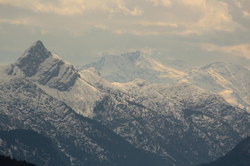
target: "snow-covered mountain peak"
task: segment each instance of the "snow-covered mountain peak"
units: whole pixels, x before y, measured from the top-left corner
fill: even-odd
[[[44,52],[48,52],[48,51],[42,42],[43,41],[38,40],[34,42],[26,51],[27,52],[39,51]]]
[[[25,52],[19,59],[16,63],[3,67],[0,66],[0,71],[2,71],[2,74],[0,74],[0,82],[5,82],[13,78],[26,78],[34,83],[42,89],[48,94],[65,102],[73,108],[77,112],[87,116],[91,117],[92,113],[92,109],[97,101],[102,97],[102,93],[98,89],[98,85],[103,85],[106,83],[108,87],[108,84],[100,76],[94,69],[90,69],[83,72],[78,71],[73,65],[65,61],[55,54],[48,51],[40,41],[36,42],[28,49]],[[30,74],[26,69],[30,69],[28,68],[33,67],[34,73]],[[39,59],[41,56],[43,59]],[[32,56],[28,59],[26,58]],[[92,86],[95,85],[96,87]]]
[[[132,62],[134,62],[138,60],[140,56],[142,56],[140,51],[137,51],[133,52],[128,52],[120,55],[123,57],[131,61]]]
[[[48,58],[52,56],[51,52],[46,49],[42,42],[38,40],[29,48],[25,51],[23,55],[19,58],[15,64],[17,66],[26,74],[26,76],[30,77],[34,75],[35,75],[38,70],[41,63],[42,63]]]
[[[30,78],[34,80],[43,85],[63,91],[69,90],[74,84],[76,80],[80,75],[74,66],[63,60],[61,58],[47,50],[43,44],[40,40],[33,43],[31,47],[27,49],[21,57],[17,61],[17,62],[9,66],[5,72],[9,75],[14,75],[25,76]]]
[[[81,69],[87,69],[93,67],[107,80],[113,82],[128,82],[133,80],[137,78],[141,78],[148,81],[153,82],[161,82],[172,83],[181,78],[186,74],[171,67],[166,66],[158,61],[152,58],[145,55],[139,51],[129,52],[123,54],[117,55],[106,55],[102,57],[99,61],[85,65]]]
[[[31,47],[39,48],[46,49],[44,45],[41,40],[38,40],[34,42]]]
[[[228,63],[220,62],[216,62],[207,65],[197,70],[194,70],[188,73],[188,76],[181,79],[181,82],[189,82],[198,86],[204,89],[211,91],[220,95],[226,99],[226,101],[233,105],[249,110],[250,97],[249,93],[250,71],[246,68],[243,66]]]

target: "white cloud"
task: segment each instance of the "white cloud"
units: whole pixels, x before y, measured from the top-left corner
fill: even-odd
[[[186,31],[180,32],[180,34],[188,35],[189,34],[202,34],[207,32],[220,31],[232,32],[239,28],[240,26],[232,20],[227,4],[224,2],[213,0],[208,1],[204,0],[197,0],[193,1],[185,1],[186,3],[184,4],[190,5],[198,11],[202,11],[200,12],[202,16],[197,22],[193,22],[187,25],[187,27],[188,27]]]
[[[132,9],[127,8],[126,4],[124,0],[116,0],[116,2],[118,9],[120,9],[125,15],[138,16],[142,14],[142,10],[137,7],[135,7],[131,10]]]
[[[88,12],[95,12],[104,11],[109,13],[120,12],[120,11],[125,14],[136,16],[137,15],[139,15],[143,12],[137,7],[132,8],[134,9],[128,9],[124,0],[56,0],[52,1],[42,0],[10,0],[12,1],[6,0],[0,0],[0,4],[6,4],[14,6],[21,8],[32,10],[34,12],[52,13],[60,15],[80,15],[84,14]]]
[[[1,19],[0,17],[0,23],[4,23],[18,25],[28,25],[30,22],[30,20],[26,19]]]
[[[171,6],[172,2],[172,0],[150,0],[154,5],[155,6],[162,6],[162,5],[167,7]]]
[[[250,18],[250,12],[246,11],[243,11],[243,16],[249,18]]]
[[[181,0],[178,2],[186,5],[191,6],[198,8],[197,7],[201,8],[199,7],[204,8],[205,7],[207,2],[204,0]]]
[[[224,53],[235,56],[244,57],[242,58],[250,59],[250,44],[245,44],[229,46],[220,46],[212,44],[204,44],[203,43],[202,48],[208,51],[215,51]]]
[[[54,22],[56,28],[58,22],[69,19],[70,25],[69,23],[59,28],[64,28],[75,34],[81,34],[86,29],[90,29],[93,27],[104,30],[108,30],[118,34],[130,33],[136,35],[165,35],[169,34],[186,35],[194,34],[201,35],[208,33],[219,31],[232,32],[240,28],[238,24],[233,21],[226,2],[217,0],[142,0],[138,1],[128,0],[55,0],[51,1],[47,0],[0,0],[0,5],[8,5],[28,10],[29,11],[34,13],[30,15],[31,20],[37,20],[36,15],[47,13],[46,17],[54,16],[47,20],[42,18],[40,23],[32,24],[45,28],[52,27]],[[248,17],[249,13],[245,9],[244,16]],[[53,22],[52,19],[56,19]]]
[[[139,21],[138,24],[144,26],[151,26],[166,27],[170,27],[177,28],[178,26],[179,25],[175,23],[165,22],[157,22],[143,21]]]
[[[140,50],[144,48],[155,48],[160,52],[157,56],[164,61],[163,56],[170,56],[190,61],[192,63],[197,63],[201,62],[205,63],[217,60],[223,60],[225,56],[232,60],[240,59],[246,63],[250,61],[249,37],[250,27],[249,15],[250,11],[250,0],[0,0],[0,40],[2,47],[6,43],[15,40],[20,43],[29,42],[36,39],[40,39],[50,44],[57,43],[58,47],[62,54],[78,56],[83,55],[88,55],[88,60],[99,51],[108,50],[123,52],[131,48],[135,48]],[[17,44],[11,47],[23,49],[26,45],[21,46]],[[196,46],[203,43],[202,48]],[[144,51],[150,53],[151,49]],[[79,57],[74,61],[78,63]],[[59,44],[64,43],[64,48]],[[230,46],[218,46],[220,45],[232,45]],[[3,54],[10,50],[6,50]]]

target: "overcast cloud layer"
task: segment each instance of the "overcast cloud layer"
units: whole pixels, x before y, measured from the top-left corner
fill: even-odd
[[[224,61],[235,62],[250,66],[250,0],[0,0],[0,57],[1,63],[10,63],[15,61],[30,44],[39,39],[43,41],[48,48],[61,56],[73,64],[85,64],[98,58],[98,56],[109,53],[114,54],[131,50],[141,50],[145,53],[155,57],[163,62],[170,58],[182,59],[190,63],[200,65],[216,61]]]

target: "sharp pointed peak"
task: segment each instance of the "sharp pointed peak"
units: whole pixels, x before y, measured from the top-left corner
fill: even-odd
[[[26,57],[33,58],[31,57],[36,58],[40,58],[45,59],[49,57],[50,55],[51,57],[51,52],[47,50],[47,49],[44,45],[41,40],[38,40],[34,42],[29,48],[25,50],[24,54],[19,58],[21,59]]]
[[[40,40],[38,40],[34,42],[31,47],[33,46],[34,47],[44,47],[44,45],[42,41]]]
[[[38,40],[34,42],[26,51],[26,52],[37,51],[41,51],[48,52],[48,51],[41,40]]]
[[[47,58],[52,56],[51,52],[47,50],[43,44],[39,39],[38,41],[34,42],[24,53],[17,61],[15,64],[24,71],[27,76],[31,76],[35,74],[40,64],[46,60],[44,59],[48,59]]]

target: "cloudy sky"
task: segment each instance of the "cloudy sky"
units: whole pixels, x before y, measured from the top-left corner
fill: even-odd
[[[135,50],[139,50],[164,62],[173,58],[183,60],[196,65],[201,65],[216,61],[224,61],[233,62],[250,66],[250,0],[0,0],[0,63],[12,63],[22,54],[24,50],[37,40],[42,40],[46,47],[71,63],[81,65],[95,60],[105,54],[118,54],[124,52]]]

